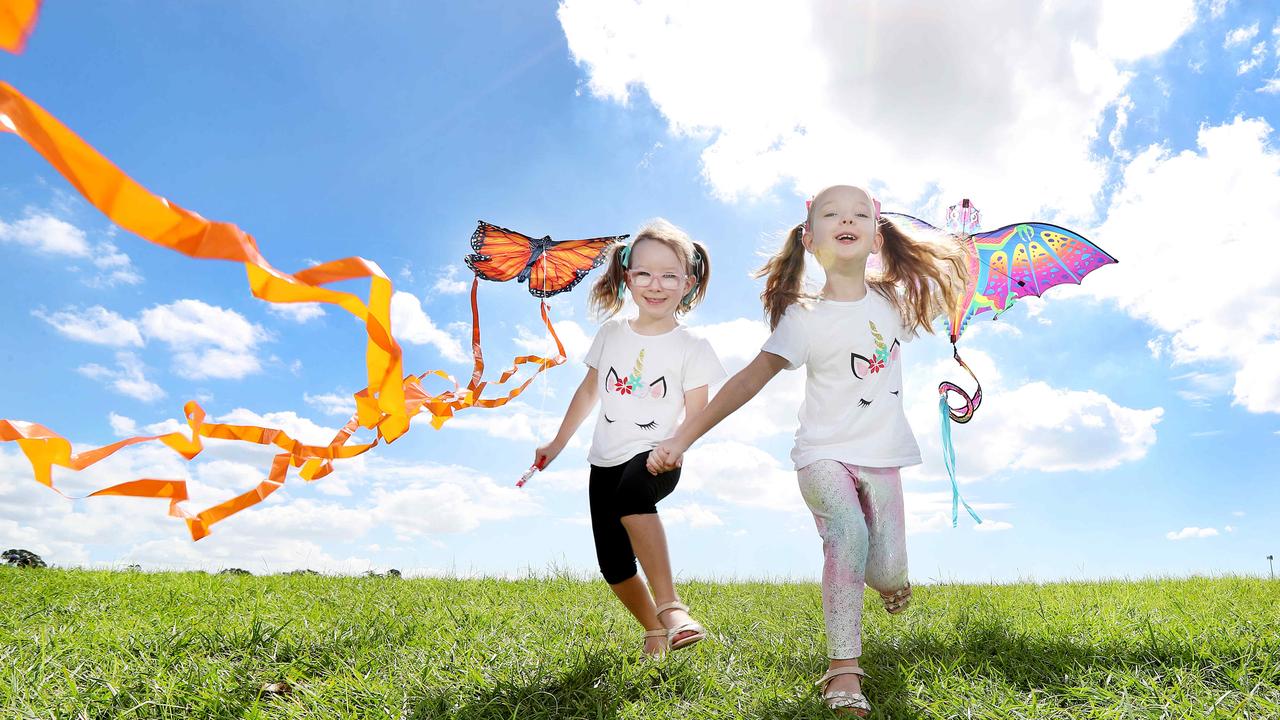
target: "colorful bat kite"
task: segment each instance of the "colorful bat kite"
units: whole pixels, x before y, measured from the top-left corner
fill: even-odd
[[[254,505],[284,484],[290,466],[300,468],[300,477],[311,482],[332,472],[334,459],[350,458],[404,435],[414,417],[426,410],[435,429],[459,411],[471,407],[496,408],[521,394],[541,371],[566,361],[564,349],[550,321],[546,304],[542,302],[541,317],[556,345],[557,355],[548,359],[537,355],[518,356],[493,385],[503,386],[526,364],[534,370],[519,386],[498,397],[482,398],[485,387],[477,298],[478,276],[471,287],[473,370],[465,389],[443,371],[403,376],[401,348],[391,334],[390,309],[392,283],[374,262],[356,257],[335,260],[289,274],[270,266],[252,237],[231,223],[210,221],[146,190],[57,120],[8,84],[0,82],[0,132],[13,132],[44,156],[84,197],[120,227],[154,243],[196,258],[231,260],[244,264],[253,296],[271,302],[317,302],[337,305],[364,322],[368,339],[365,351],[368,387],[355,394],[357,412],[326,446],[306,446],[279,429],[205,422],[206,412],[194,401],[183,407],[190,433],[132,437],[113,444],[76,453],[64,437],[37,423],[0,419],[0,442],[16,442],[32,464],[35,480],[60,493],[52,481],[52,466],[81,470],[130,445],[158,440],[189,460],[202,451],[202,436],[280,447],[266,479],[248,492],[194,514],[181,505],[189,497],[185,480],[147,478],[123,482],[89,494],[159,498],[169,501],[169,514],[185,520],[195,541],[207,535],[212,524]],[[370,278],[369,300],[321,287],[328,283],[359,278]],[[451,381],[454,389],[431,395],[422,386],[430,375]],[[359,426],[376,431],[374,441],[352,446],[346,445]],[[560,258],[554,257],[538,265],[556,264]]]
[[[971,420],[982,400],[982,390],[976,376],[960,357],[956,343],[972,318],[990,312],[993,320],[1013,305],[1017,299],[1028,296],[1040,296],[1051,287],[1066,283],[1078,284],[1090,272],[1117,260],[1078,233],[1050,223],[1028,222],[1005,226],[996,230],[975,233],[980,223],[979,210],[967,199],[948,208],[947,229],[967,250],[968,275],[962,301],[949,314],[948,321],[954,359],[974,380],[977,389],[971,396],[955,383],[943,382],[939,387],[945,462],[953,484],[953,527],[957,522],[959,496],[954,473],[955,457],[948,420],[963,424]],[[913,226],[935,233],[943,232],[921,219],[898,213],[883,213]],[[962,408],[953,408],[948,401],[948,393],[957,393],[965,403]],[[976,513],[964,502],[966,509],[976,521],[981,522]]]
[[[537,239],[480,220],[471,240],[474,252],[463,259],[479,278],[494,281],[507,281],[513,279],[527,283],[529,292],[535,296],[544,299],[573,288],[593,269],[602,263],[605,249],[625,239],[628,235],[604,237],[582,240],[554,241],[548,236]]]
[[[15,54],[22,52],[25,46],[25,42],[33,29],[37,19],[41,0],[0,0],[0,48]]]

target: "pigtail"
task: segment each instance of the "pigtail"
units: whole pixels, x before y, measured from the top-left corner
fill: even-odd
[[[966,250],[951,236],[926,237],[919,231],[910,233],[894,221],[881,216],[877,227],[884,240],[880,252],[882,269],[878,276],[868,278],[869,286],[894,303],[902,316],[904,327],[908,332],[922,330],[933,334],[932,321],[940,315],[947,313],[961,302],[968,273]]]
[[[592,313],[602,320],[607,319],[618,313],[624,307],[623,290],[625,286],[625,277],[624,250],[631,246],[618,242],[605,252],[610,253],[605,270],[592,287],[589,299],[589,307]]]
[[[688,312],[705,299],[711,273],[709,254],[705,246],[698,242],[692,241],[693,255],[689,264],[690,272],[696,284],[682,300],[679,307],[680,312]]]
[[[753,273],[754,278],[766,277],[765,287],[760,296],[764,306],[765,314],[771,329],[776,328],[788,307],[799,302],[806,297],[802,290],[806,251],[801,241],[804,231],[804,225],[797,225],[787,234],[779,251],[768,260],[765,265]]]

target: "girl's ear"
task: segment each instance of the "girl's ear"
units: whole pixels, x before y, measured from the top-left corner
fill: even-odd
[[[877,228],[873,241],[873,245],[872,254],[879,254],[883,247],[885,240],[883,233]]]
[[[804,227],[801,238],[801,243],[807,252],[812,253],[813,251],[812,244],[813,242],[813,238],[806,224]]]

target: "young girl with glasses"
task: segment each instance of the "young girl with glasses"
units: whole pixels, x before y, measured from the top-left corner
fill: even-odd
[[[681,475],[679,466],[655,475],[645,469],[650,450],[675,433],[682,414],[686,423],[708,404],[708,386],[726,375],[713,348],[678,322],[678,316],[694,308],[705,296],[710,273],[708,250],[671,223],[659,218],[644,227],[630,244],[615,248],[605,273],[592,288],[590,305],[604,319],[585,359],[588,369],[569,405],[555,439],[536,450],[535,465],[544,468],[555,459],[598,402],[601,406],[588,456],[590,465],[589,498],[593,534],[600,570],[615,595],[645,629],[644,654],[654,656],[693,645],[706,637],[706,629],[692,618],[675,591],[666,536],[655,505],[673,491]],[[634,318],[616,318],[628,291],[639,312]],[[649,585],[637,576],[637,558]]]

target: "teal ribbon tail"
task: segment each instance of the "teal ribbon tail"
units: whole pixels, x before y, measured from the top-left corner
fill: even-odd
[[[961,504],[975,522],[981,524],[982,520],[969,504],[961,497],[955,472],[955,452],[951,436],[951,428],[949,408],[945,394],[941,394],[939,402],[944,463],[950,478],[953,493],[952,512],[952,522],[953,528],[958,526],[958,509]]]

